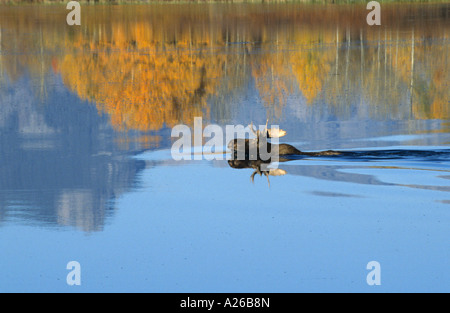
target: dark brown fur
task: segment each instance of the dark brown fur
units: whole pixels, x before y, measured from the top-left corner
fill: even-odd
[[[295,155],[318,156],[332,156],[341,154],[340,152],[331,150],[316,152],[303,152],[299,150],[293,146],[288,144],[279,144],[275,146],[269,142],[267,142],[267,149],[269,153],[278,147],[278,154],[280,157],[284,156]],[[237,154],[239,150],[245,147],[245,156],[248,157],[252,147],[254,150],[252,151],[257,151],[259,157],[259,151],[256,147],[256,140],[240,139],[243,143],[239,143],[238,139],[234,139],[228,144],[228,148],[234,153]]]

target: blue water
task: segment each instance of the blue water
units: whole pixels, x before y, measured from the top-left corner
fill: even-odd
[[[251,169],[231,169],[225,161],[173,161],[169,148],[143,151],[138,148],[120,151],[111,139],[115,134],[107,125],[106,117],[98,115],[93,108],[62,89],[49,98],[50,104],[36,114],[42,118],[42,128],[58,129],[47,134],[25,134],[12,121],[2,134],[0,253],[0,291],[65,292],[83,291],[208,292],[386,291],[448,291],[449,285],[449,169],[448,157],[432,159],[418,157],[374,160],[335,158],[308,158],[282,163],[278,167],[288,172],[284,176],[270,177],[270,189],[265,177],[256,175],[254,185],[250,181]],[[385,151],[391,149],[434,151],[447,149],[448,133],[427,135],[396,135],[342,140],[345,151]],[[382,268],[382,286],[370,286],[366,284],[367,262],[377,260]],[[82,286],[68,286],[66,264],[73,260],[79,261],[82,272]],[[320,148],[300,137],[293,144],[307,148]],[[65,98],[65,104],[51,106],[51,100]],[[19,83],[11,87],[13,91],[24,88]],[[340,149],[338,145],[326,148]]]

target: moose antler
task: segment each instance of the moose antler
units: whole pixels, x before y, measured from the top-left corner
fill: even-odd
[[[259,138],[259,132],[260,131],[256,130],[256,132],[255,132],[253,124],[253,122],[251,122],[251,125],[250,123],[249,128],[254,135],[258,138]]]
[[[266,125],[266,129],[267,137],[270,138],[279,138],[284,136],[288,133],[287,132],[281,129],[277,128],[273,128],[267,129],[267,127],[268,119]]]
[[[268,128],[268,123],[269,119],[267,119],[264,131],[259,131],[258,129],[254,130],[253,121],[249,126],[249,127],[252,133],[256,136],[257,140],[259,140],[259,139],[262,135],[268,138],[279,138],[284,136],[288,133],[286,131],[278,128]]]

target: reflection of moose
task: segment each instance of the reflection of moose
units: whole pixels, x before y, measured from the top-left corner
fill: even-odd
[[[257,174],[266,176],[270,187],[269,175],[276,176],[285,175],[286,171],[276,168],[267,168],[274,161],[281,162],[285,162],[293,159],[292,156],[332,156],[342,154],[339,152],[330,150],[318,152],[303,152],[291,145],[287,144],[273,144],[267,141],[268,138],[278,138],[286,135],[286,131],[274,128],[268,129],[267,124],[263,131],[254,131],[253,123],[248,126],[256,138],[252,139],[234,139],[228,143],[228,147],[231,151],[233,157],[228,162],[229,166],[236,169],[249,168],[255,169],[251,177],[253,183],[254,177]]]

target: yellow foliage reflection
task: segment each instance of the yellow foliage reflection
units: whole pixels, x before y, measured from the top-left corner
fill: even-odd
[[[92,41],[80,35],[76,40],[78,50],[63,57],[59,66],[65,84],[71,88],[83,99],[95,102],[100,110],[111,115],[112,125],[122,129],[134,129],[144,131],[161,129],[164,125],[171,127],[180,122],[191,124],[195,116],[201,116],[208,113],[207,98],[215,93],[218,81],[222,74],[223,56],[202,51],[197,52],[198,44],[193,37],[190,50],[183,49],[189,42],[185,34],[175,43],[161,45],[161,41],[153,37],[150,24],[137,23],[132,25],[115,25],[111,37],[97,46],[92,46]],[[82,49],[87,46],[87,51]]]
[[[440,17],[439,5],[426,11],[437,18],[410,24],[410,16],[421,11],[421,7],[408,7],[407,11],[395,6],[387,6],[384,10],[384,25],[380,28],[369,28],[352,6],[318,7],[296,5],[252,6],[243,5],[203,6],[173,5],[169,6],[101,6],[85,7],[81,29],[61,27],[55,13],[50,19],[45,9],[33,10],[28,8],[12,14],[14,7],[0,11],[0,48],[4,51],[33,51],[32,54],[0,54],[0,84],[7,77],[12,82],[28,72],[36,81],[35,85],[44,87],[44,77],[52,70],[60,74],[65,85],[82,99],[94,103],[100,112],[108,113],[115,128],[121,130],[153,131],[180,123],[192,124],[195,116],[209,116],[212,102],[217,103],[219,115],[229,114],[229,97],[242,89],[244,82],[254,81],[257,94],[267,111],[267,117],[280,119],[289,96],[299,91],[309,106],[326,105],[342,120],[348,117],[351,102],[367,105],[367,111],[371,118],[424,119],[450,119],[449,99],[448,22]],[[217,121],[224,116],[216,116]]]

